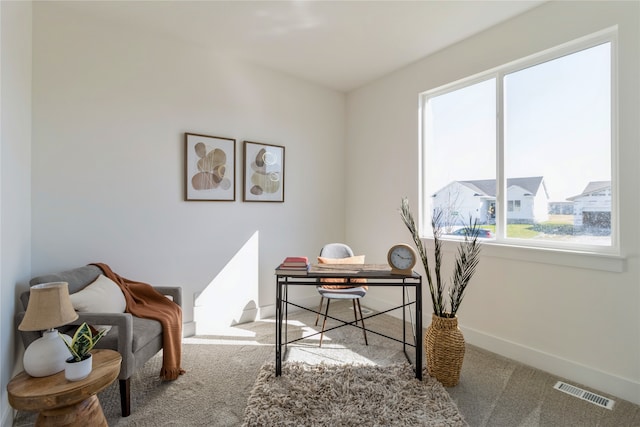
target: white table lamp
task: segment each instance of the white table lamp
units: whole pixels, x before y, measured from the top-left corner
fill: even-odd
[[[75,311],[70,300],[67,282],[52,282],[35,285],[30,288],[30,296],[25,316],[17,329],[24,331],[44,331],[43,336],[32,343],[25,351],[23,361],[25,372],[34,377],[42,377],[52,375],[63,370],[65,361],[71,354],[55,328],[65,325],[77,319],[78,315]]]

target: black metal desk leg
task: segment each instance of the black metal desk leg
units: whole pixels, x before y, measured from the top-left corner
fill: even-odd
[[[282,285],[279,277],[276,278],[277,283],[276,290],[276,347],[275,351],[276,359],[275,363],[276,369],[276,376],[281,376],[282,360],[281,348],[282,346],[282,315],[283,317],[282,308]]]
[[[284,349],[281,353],[281,360],[286,357],[288,346],[287,348],[288,342],[288,306],[289,308],[288,299],[288,278],[285,280],[281,298],[282,298],[282,302],[284,313],[284,337],[282,341]]]
[[[406,299],[406,281],[407,280],[403,279],[402,292],[402,321],[403,337],[402,342],[403,340],[403,351],[406,355]]]
[[[422,337],[423,333],[422,322],[422,279],[421,276],[415,288],[416,292],[416,360],[416,379],[422,380],[423,363],[422,360],[423,348]]]

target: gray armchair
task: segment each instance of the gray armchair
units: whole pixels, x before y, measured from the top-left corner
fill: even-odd
[[[118,351],[122,357],[121,369],[118,377],[120,390],[122,417],[129,416],[131,412],[130,401],[130,378],[135,371],[143,366],[148,360],[162,349],[162,327],[159,321],[136,317],[129,313],[99,313],[79,312],[79,318],[71,325],[79,325],[86,321],[89,325],[113,325],[111,329],[99,342],[96,347]],[[103,271],[95,265],[90,265],[54,274],[45,275],[33,278],[30,282],[30,286],[42,283],[61,281],[69,284],[69,293],[75,293],[94,281]],[[157,291],[172,298],[175,303],[182,306],[182,287],[166,287],[154,286]],[[24,292],[19,296],[24,310],[16,314],[16,329],[24,317],[29,299],[29,292]],[[33,332],[19,331],[23,341],[25,348],[41,336],[39,332]],[[72,326],[57,328],[64,333],[66,329],[76,329]]]

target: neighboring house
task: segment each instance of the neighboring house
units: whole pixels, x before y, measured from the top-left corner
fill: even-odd
[[[574,203],[569,201],[557,201],[553,202],[548,202],[548,210],[549,214],[556,215],[574,215]]]
[[[574,203],[574,227],[609,229],[611,228],[611,204],[612,200],[611,193],[611,181],[593,181],[589,182],[581,194],[566,199]]]
[[[473,220],[477,219],[480,224],[495,224],[496,194],[496,179],[487,180],[454,181],[432,195],[432,209],[439,209],[443,212],[442,221],[447,226],[468,224],[470,218]],[[548,195],[543,177],[534,177],[512,178],[507,179],[507,223],[536,223],[548,220]]]

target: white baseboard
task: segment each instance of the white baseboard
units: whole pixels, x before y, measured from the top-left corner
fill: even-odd
[[[275,304],[271,304],[269,305],[260,307],[259,310],[260,311],[259,318],[261,319],[265,319],[273,317],[275,317],[275,309],[276,305]]]
[[[189,321],[191,322],[187,322],[183,323],[183,337],[187,337],[194,336],[196,333],[196,323],[193,321]]]
[[[245,323],[252,322],[258,319],[259,314],[260,310],[256,307],[252,307],[250,308],[245,308],[240,316],[240,318],[236,320],[234,324],[241,324]]]
[[[460,325],[465,338],[468,343],[524,364],[544,371],[566,380],[571,381],[620,398],[636,404],[640,405],[640,383],[608,373],[547,353],[513,342],[496,337],[477,330]]]

